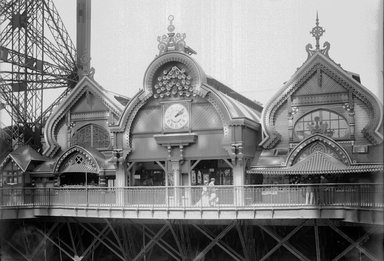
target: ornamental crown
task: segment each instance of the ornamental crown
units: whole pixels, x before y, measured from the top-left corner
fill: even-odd
[[[185,41],[186,35],[185,33],[174,33],[175,27],[173,24],[174,16],[170,15],[168,19],[170,23],[167,29],[168,29],[168,33],[163,35],[164,36],[158,36],[157,41],[158,39],[159,45],[158,43],[159,55],[161,55],[170,51],[177,51],[184,52],[190,55],[195,54],[197,53],[192,49],[186,45]]]

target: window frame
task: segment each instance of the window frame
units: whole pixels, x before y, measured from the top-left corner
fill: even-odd
[[[341,114],[333,110],[321,108],[316,108],[301,115],[294,123],[292,129],[293,134],[292,136],[295,141],[301,141],[313,135],[318,134],[322,134],[335,140],[349,140],[351,136],[349,124],[348,120]],[[306,132],[310,131],[306,125],[306,124],[315,122],[315,117],[320,117],[320,121],[325,121],[328,125],[327,129],[333,130],[338,133],[337,137],[334,133],[331,137],[325,133],[315,133],[305,134]],[[297,136],[297,126],[302,123],[302,129],[298,131],[303,131],[302,137]],[[308,116],[308,115],[312,115],[316,113],[317,111],[319,115],[311,116],[312,119],[304,121],[304,118]],[[338,128],[331,128],[333,122],[336,122]],[[324,116],[322,115],[324,112],[328,113],[326,121],[324,120]],[[340,132],[344,130],[346,135],[340,136]],[[345,127],[341,126],[344,120],[345,124]],[[332,117],[334,115],[338,116],[336,118]]]
[[[78,129],[72,134],[70,142],[71,146],[78,145],[84,147],[86,147],[89,145],[85,146],[84,145],[84,141],[82,144],[78,142],[78,138],[75,143],[74,140],[75,136],[79,134],[80,132],[86,128],[90,127],[90,144],[89,146],[98,149],[107,149],[111,147],[111,139],[110,132],[105,128],[104,127],[97,124],[91,123],[82,126]],[[95,129],[98,129],[102,131],[101,133],[104,132],[108,138],[108,144],[107,146],[99,147],[95,146],[95,137],[94,132],[95,134]]]

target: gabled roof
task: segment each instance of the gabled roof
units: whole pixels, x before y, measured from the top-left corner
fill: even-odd
[[[248,173],[257,174],[277,174],[284,175],[289,174],[293,175],[302,174],[328,174],[355,173],[368,172],[383,171],[383,164],[374,164],[354,165],[348,166],[336,159],[329,155],[319,151],[316,151],[301,161],[292,166],[288,167],[275,168],[253,168],[248,171]]]
[[[383,136],[379,129],[382,124],[383,112],[382,104],[374,94],[360,83],[356,78],[356,75],[346,71],[342,68],[326,55],[316,51],[292,76],[269,101],[265,106],[262,115],[262,121],[263,131],[266,137],[261,143],[262,146],[269,149],[274,147],[280,140],[280,135],[275,129],[272,123],[276,113],[281,106],[286,102],[289,97],[295,93],[298,89],[302,87],[307,80],[318,70],[319,70],[328,75],[341,85],[346,91],[350,91],[368,107],[366,108],[371,108],[373,114],[371,121],[364,129],[364,135],[372,144],[378,144],[382,142]]]
[[[106,107],[118,117],[122,115],[124,109],[129,100],[129,98],[106,90],[95,81],[87,76],[84,76],[74,88],[70,94],[56,107],[54,111],[48,119],[46,125],[44,129],[44,135],[46,139],[48,145],[46,150],[44,151],[44,155],[50,156],[58,151],[58,146],[55,141],[53,135],[55,126],[62,117],[64,117],[67,111],[79,100],[83,93],[87,91],[100,98],[103,102]]]
[[[48,160],[47,159],[47,158],[42,156],[31,147],[29,145],[25,145],[18,148],[14,151],[9,154],[3,161],[0,166],[0,168],[3,168],[8,160],[13,160],[22,171],[24,172],[28,170],[28,168],[32,162],[36,162],[40,163]]]

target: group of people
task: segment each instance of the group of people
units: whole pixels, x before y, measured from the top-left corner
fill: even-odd
[[[215,206],[218,202],[219,198],[217,196],[215,185],[215,178],[211,178],[210,182],[206,181],[205,181],[201,197],[201,202],[202,206]]]

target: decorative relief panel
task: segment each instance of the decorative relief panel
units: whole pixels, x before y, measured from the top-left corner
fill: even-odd
[[[109,112],[103,111],[92,111],[94,112],[78,113],[72,113],[71,116],[71,120],[75,120],[77,121],[81,120],[88,121],[91,119],[95,120],[96,119],[108,119],[109,115]]]
[[[286,166],[291,166],[302,160],[311,154],[317,151],[330,155],[334,158],[342,162],[347,165],[351,165],[351,159],[347,152],[337,143],[332,139],[322,134],[318,134],[310,137],[304,140],[297,145],[290,153],[288,157],[286,162]]]
[[[154,98],[177,97],[190,97],[193,93],[193,88],[191,84],[193,78],[185,72],[187,71],[183,68],[180,69],[178,66],[173,66],[169,69],[164,69],[161,75],[158,76],[156,80],[153,88]]]
[[[72,136],[71,141],[71,145],[78,145],[84,147],[107,148],[110,146],[110,137],[108,132],[103,128],[94,124],[89,124],[76,131],[76,133]]]
[[[73,166],[78,168],[75,169],[85,169],[91,172],[96,173],[97,173],[97,168],[94,162],[86,155],[80,152],[76,152],[78,153],[75,153],[65,160],[63,164],[62,163],[59,169],[59,172],[62,172],[72,167]]]
[[[343,103],[348,102],[348,94],[349,93],[346,92],[342,93],[337,93],[321,94],[315,95],[317,94],[303,95],[294,95],[292,100],[292,104],[293,106],[306,105],[320,105],[330,103]]]
[[[192,109],[192,124],[191,124],[193,131],[198,130],[217,129],[221,129],[223,128],[223,124],[219,116],[219,115],[213,106],[209,103],[195,103],[197,104],[193,104]]]
[[[295,158],[292,165],[293,165],[308,157],[310,155],[315,152],[321,152],[327,154],[340,161],[344,161],[344,159],[341,159],[338,154],[334,149],[322,142],[318,142],[315,142],[309,146],[299,153]]]

